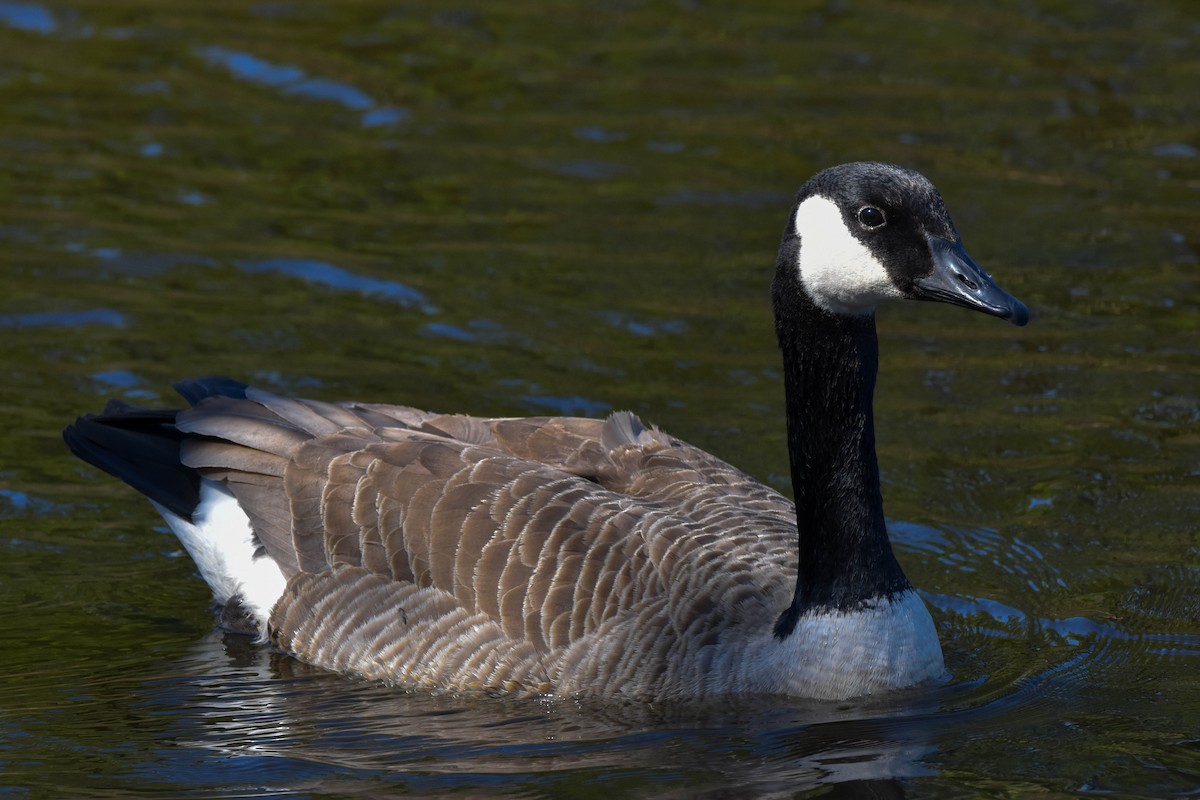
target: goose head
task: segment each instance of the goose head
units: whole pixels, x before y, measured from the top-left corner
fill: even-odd
[[[815,175],[801,188],[783,237],[774,287],[777,309],[788,305],[788,300],[802,299],[824,312],[843,317],[871,316],[879,303],[901,299],[936,301],[966,307],[1023,326],[1030,317],[1026,306],[999,286],[967,253],[940,196],[931,182],[918,172],[887,163],[858,162],[831,167]]]

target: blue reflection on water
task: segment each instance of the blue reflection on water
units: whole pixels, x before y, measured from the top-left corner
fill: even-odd
[[[71,327],[89,325],[103,325],[122,327],[126,325],[126,316],[112,309],[99,308],[79,311],[59,311],[0,315],[0,328],[12,328],[54,326],[62,326]]]
[[[334,265],[316,260],[281,258],[258,261],[239,261],[234,263],[240,268],[250,273],[276,272],[335,289],[356,291],[365,295],[387,299],[406,307],[416,307],[428,314],[436,313],[437,309],[429,303],[421,292],[401,283],[357,275]]]
[[[314,376],[306,375],[295,375],[275,370],[259,370],[252,374],[252,384],[269,384],[276,390],[290,393],[303,391],[319,387],[323,385],[322,381]]]
[[[1154,147],[1151,151],[1153,155],[1164,157],[1176,157],[1193,158],[1200,154],[1200,150],[1186,143],[1180,142],[1172,142]]]
[[[200,53],[210,62],[222,65],[237,76],[250,81],[269,86],[279,86],[301,80],[305,77],[305,72],[298,67],[287,65],[277,65],[249,54],[216,46],[200,48]]]
[[[526,394],[519,399],[524,405],[550,410],[559,415],[572,416],[598,417],[608,412],[612,408],[609,404],[589,399],[578,395],[566,396],[531,394]]]
[[[409,110],[392,106],[387,106],[374,109],[365,113],[362,118],[362,125],[369,127],[397,124],[408,120],[412,115]]]
[[[15,29],[44,34],[51,34],[58,28],[58,24],[53,15],[47,8],[39,4],[22,2],[9,2],[5,0],[0,0],[0,22]]]
[[[543,161],[535,162],[533,166],[549,170],[565,177],[598,180],[612,178],[627,172],[627,167],[619,163],[594,159],[577,159],[563,162],[547,162]]]
[[[583,140],[601,143],[616,142],[623,141],[629,137],[623,132],[610,130],[600,126],[584,126],[576,128],[573,132],[576,137]]]
[[[349,85],[331,79],[321,78],[305,78],[282,88],[285,94],[305,97],[310,99],[337,102],[353,110],[365,110],[374,107],[374,101],[368,96],[359,90]]]
[[[92,373],[89,377],[95,380],[115,388],[130,388],[141,383],[141,379],[132,372],[125,370],[114,370],[110,371]]]
[[[661,334],[680,334],[687,331],[687,324],[682,320],[677,319],[655,320],[641,320],[623,312],[615,311],[601,311],[596,314],[611,327],[623,329],[637,336],[653,336]]]
[[[450,339],[458,341],[464,341],[486,343],[495,343],[512,340],[515,336],[496,321],[485,319],[476,319],[469,322],[467,327],[446,323],[428,323],[420,328],[420,333],[424,335]]]
[[[143,379],[128,370],[112,370],[93,373],[87,376],[103,386],[101,388],[104,393],[108,393],[114,390],[121,390],[124,395],[128,397],[148,399],[158,399],[158,393],[138,387],[143,384]]]
[[[377,107],[374,99],[354,86],[333,79],[311,76],[298,66],[274,63],[250,54],[218,46],[206,46],[198,49],[199,54],[211,63],[222,66],[238,77],[251,82],[278,89],[286,95],[321,101],[335,102],[352,110],[365,112],[362,118],[363,126],[377,126],[394,124],[407,120],[411,114],[406,110],[389,106]]]
[[[478,341],[478,335],[459,326],[447,323],[430,323],[424,326],[419,330],[423,334],[460,341]]]
[[[42,515],[48,514],[55,510],[55,504],[48,500],[32,496],[24,492],[13,490],[0,490],[0,499],[6,502],[16,514],[21,515],[25,514]],[[37,547],[52,549],[57,553],[64,548],[57,546],[52,546],[39,543]],[[17,546],[24,543],[21,539],[14,538],[8,541],[9,546]],[[5,512],[4,506],[0,504],[0,516],[8,516]]]
[[[646,143],[645,147],[652,151],[667,154],[674,154],[682,152],[686,147],[682,142],[672,141],[651,141]]]
[[[113,247],[97,247],[90,250],[92,255],[107,263],[106,271],[110,270],[124,274],[142,276],[155,276],[165,274],[177,268],[204,267],[212,267],[218,264],[217,260],[196,254],[184,253],[129,252]],[[63,248],[70,252],[88,252],[88,246],[81,242],[70,242]]]
[[[962,618],[970,618],[977,615],[982,615],[1002,624],[1016,623],[1023,624],[1028,620],[1026,614],[1020,610],[989,598],[958,596],[922,592],[922,597],[929,603],[944,612],[953,613]]]

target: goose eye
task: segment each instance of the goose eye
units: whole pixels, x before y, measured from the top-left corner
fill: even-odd
[[[886,221],[883,212],[877,208],[868,206],[859,210],[858,215],[859,222],[868,228],[876,228],[882,226]]]

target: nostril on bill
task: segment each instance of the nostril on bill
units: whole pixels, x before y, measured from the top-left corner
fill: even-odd
[[[957,279],[967,287],[973,291],[978,290],[978,286],[963,273],[956,273]]]

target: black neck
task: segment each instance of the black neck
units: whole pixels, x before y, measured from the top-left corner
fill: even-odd
[[[802,290],[777,277],[775,288],[776,328],[783,356],[789,451],[799,534],[799,567],[796,592],[791,607],[780,617],[774,633],[781,639],[791,633],[800,614],[816,609],[845,610],[859,608],[872,599],[892,596],[911,588],[892,552],[885,524],[874,433],[873,398],[878,362],[878,344],[873,315],[853,316],[836,315],[817,308]]]

